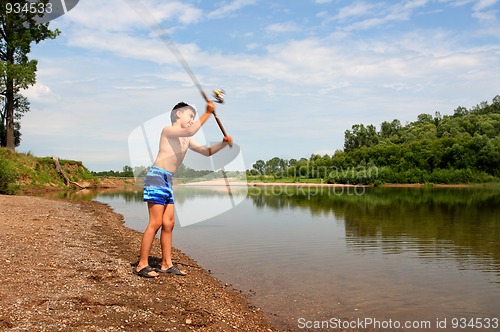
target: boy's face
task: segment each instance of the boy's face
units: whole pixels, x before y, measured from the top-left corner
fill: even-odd
[[[178,120],[182,128],[189,127],[194,121],[195,114],[194,113],[190,108],[185,108],[187,109],[179,110],[178,113]]]

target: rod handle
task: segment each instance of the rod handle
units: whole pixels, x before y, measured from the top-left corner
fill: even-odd
[[[215,112],[213,114],[219,127],[221,131],[224,136],[224,137],[228,136],[227,133],[224,128],[221,121]]]

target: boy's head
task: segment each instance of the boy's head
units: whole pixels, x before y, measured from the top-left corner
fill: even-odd
[[[179,118],[178,116],[178,112],[183,112],[187,110],[191,110],[194,114],[195,117],[196,115],[196,110],[191,106],[183,102],[181,102],[176,105],[173,108],[171,112],[170,119],[171,117],[171,123],[174,124],[177,120]]]

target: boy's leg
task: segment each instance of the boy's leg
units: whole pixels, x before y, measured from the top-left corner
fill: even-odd
[[[162,225],[162,218],[166,207],[160,204],[155,204],[148,202],[149,219],[149,223],[144,232],[141,243],[140,257],[139,262],[136,268],[137,272],[144,268],[144,267],[148,266],[148,259],[154,239],[158,230]],[[148,273],[148,275],[153,276],[159,276],[156,272],[153,271]]]
[[[179,275],[186,275],[185,271],[179,271],[175,266],[174,268],[171,255],[172,249],[172,234],[175,222],[174,213],[174,204],[167,204],[165,211],[163,215],[163,221],[161,234],[160,238],[162,250],[162,264],[160,272],[167,271],[166,273],[169,273]]]
[[[175,222],[174,211],[174,204],[167,204],[165,210],[163,214],[161,234],[160,239],[162,250],[162,264],[161,269],[165,270],[174,265],[171,258],[172,244],[172,233],[174,226]]]

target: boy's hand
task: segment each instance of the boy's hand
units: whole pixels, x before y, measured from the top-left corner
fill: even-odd
[[[215,107],[214,103],[210,100],[207,102],[206,111],[208,113],[209,113],[213,114],[215,111]]]
[[[230,146],[232,146],[234,141],[233,142],[233,138],[230,136],[225,136],[223,139],[223,141],[229,143]]]

